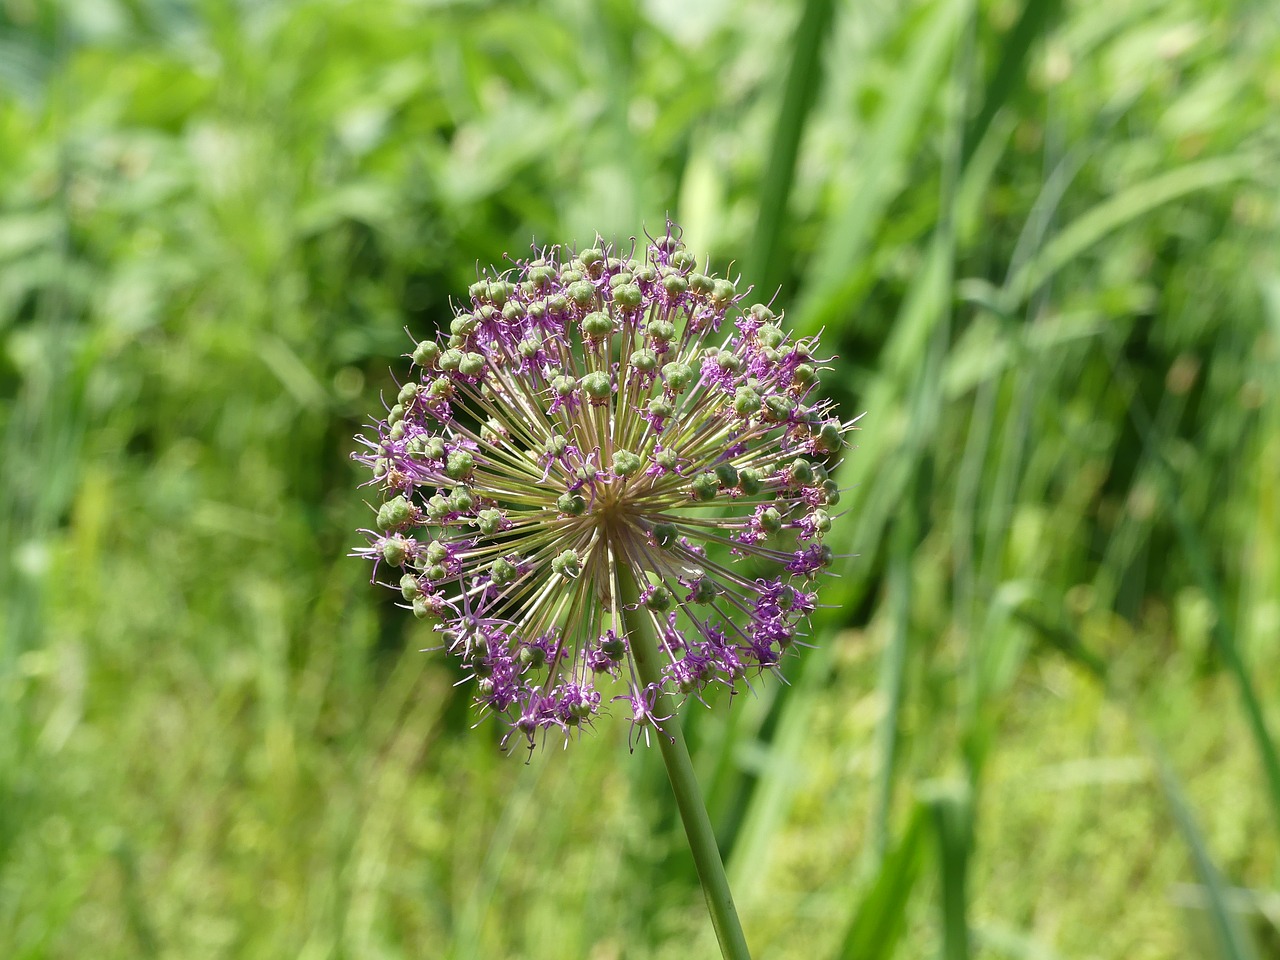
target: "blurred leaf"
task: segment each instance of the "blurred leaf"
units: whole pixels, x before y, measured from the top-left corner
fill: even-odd
[[[913,809],[902,836],[895,846],[885,854],[870,886],[858,902],[840,948],[835,955],[843,960],[874,960],[893,956],[906,924],[906,912],[917,880],[924,866],[929,824],[929,809],[920,804]]]
[[[790,49],[791,59],[782,101],[775,125],[768,162],[760,189],[759,211],[751,252],[746,261],[745,277],[755,284],[763,301],[771,300],[784,274],[784,265],[778,261],[784,254],[783,237],[786,224],[786,213],[802,136],[811,110],[822,85],[822,70],[825,42],[831,34],[835,0],[806,0]]]
[[[970,954],[970,934],[968,922],[968,880],[970,855],[973,844],[972,801],[967,785],[951,782],[930,784],[922,797],[929,808],[936,843],[942,932],[942,957],[946,960],[965,960]]]
[[[901,189],[909,151],[947,65],[961,15],[969,6],[967,0],[938,0],[920,29],[910,32],[907,54],[891,87],[894,95],[883,107],[879,118],[865,134],[866,152],[852,168],[856,182],[850,186],[842,209],[831,218],[813,265],[806,277],[802,298],[792,312],[792,326],[800,337],[812,335],[825,325],[852,314],[858,305],[855,293],[865,282],[867,249],[892,197]]]

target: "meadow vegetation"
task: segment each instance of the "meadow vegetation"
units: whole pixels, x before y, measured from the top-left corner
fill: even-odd
[[[140,0],[0,0],[0,956],[11,958],[692,958],[716,954],[696,878],[657,751],[627,752],[627,723],[616,716],[566,749],[502,756],[495,724],[474,725],[468,694],[431,633],[347,555],[369,521],[351,440],[406,368],[411,343],[446,321],[479,268],[540,243],[632,238],[677,219],[690,248],[785,307],[788,326],[839,354],[824,382],[861,428],[839,479],[846,492],[829,543],[841,555],[808,649],[751,693],[688,711],[687,728],[749,939],[758,958],[1280,958],[1280,164],[1280,21],[1271,5],[1243,0],[959,0],[676,3]]]

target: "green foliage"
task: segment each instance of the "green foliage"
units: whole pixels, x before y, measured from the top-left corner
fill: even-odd
[[[670,212],[692,248],[778,299],[790,329],[823,334],[846,415],[868,412],[842,471],[832,534],[840,579],[827,581],[811,648],[751,696],[692,710],[687,729],[749,940],[759,957],[1275,957],[1278,953],[1280,598],[1280,25],[1268,7],[1239,0],[1123,0],[1117,3],[924,0],[906,4],[344,3],[7,2],[0,9],[0,949],[3,957],[710,957],[715,944],[656,750],[627,755],[624,721],[524,762],[497,754],[495,728],[475,722],[430,629],[345,555],[376,517],[360,502],[350,440],[381,395],[392,405],[408,355],[487,264],[540,243],[657,231]]]

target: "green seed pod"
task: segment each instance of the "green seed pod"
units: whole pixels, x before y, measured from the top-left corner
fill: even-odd
[[[715,466],[714,471],[722,489],[736,487],[739,481],[739,473],[733,465],[727,462]]]
[[[662,375],[667,387],[676,393],[681,393],[693,382],[694,372],[688,365],[680,362],[672,362],[664,365],[662,369]]]
[[[658,547],[666,550],[676,544],[678,533],[675,525],[667,522],[659,522],[654,524],[652,530],[652,534],[655,542]]]
[[[438,361],[438,365],[441,370],[450,371],[457,371],[464,355],[462,350],[454,348],[450,348],[443,353]]]
[[[638,455],[626,450],[619,450],[614,452],[612,463],[612,471],[616,476],[631,477],[641,469],[642,461]]]
[[[551,384],[552,390],[557,396],[564,397],[568,396],[572,394],[577,385],[576,381],[571,377],[564,375],[557,375],[552,379]]]
[[[476,524],[482,534],[489,536],[495,535],[502,527],[504,516],[503,512],[497,508],[487,508],[478,512],[476,519]]]
[[[475,462],[474,456],[468,450],[456,450],[450,453],[446,461],[445,472],[450,479],[461,480],[470,478],[474,472]]]
[[[794,589],[788,585],[784,587],[779,593],[777,601],[778,607],[782,610],[789,610],[794,606],[795,598]]]
[[[679,250],[670,256],[669,262],[672,267],[686,274],[696,266],[696,257],[691,253],[685,250]]]
[[[544,454],[550,457],[555,458],[562,456],[567,449],[568,441],[566,437],[557,435],[550,437],[544,442],[542,450]]]
[[[839,451],[843,446],[844,441],[838,423],[829,420],[820,427],[815,443],[815,448],[824,453],[833,453]]]
[[[751,416],[760,410],[761,399],[757,391],[746,386],[736,388],[733,404],[733,409],[737,415],[745,418]]]
[[[570,265],[561,271],[560,276],[561,285],[566,287],[574,283],[582,282],[585,278],[585,274],[574,265]]]
[[[657,277],[657,271],[652,265],[646,264],[639,267],[633,272],[636,280],[643,283],[652,283],[656,281]]]
[[[380,529],[388,530],[400,527],[409,521],[412,515],[412,506],[406,498],[401,495],[383,503],[379,509],[377,516],[377,524]]]
[[[583,483],[590,483],[595,481],[598,475],[598,470],[594,465],[588,462],[579,467],[575,472],[575,478]]]
[[[521,665],[532,669],[536,669],[542,667],[546,662],[547,656],[546,652],[542,647],[536,646],[522,646],[517,654],[517,660]]]
[[[605,339],[613,333],[613,322],[607,313],[595,311],[586,315],[582,321],[581,328],[584,336],[591,340],[596,341]]]
[[[584,280],[579,280],[568,285],[566,292],[569,300],[581,307],[586,307],[594,302],[596,295],[595,287],[589,282]]]
[[[608,399],[611,394],[611,383],[609,374],[600,371],[595,371],[582,376],[580,386],[584,395],[593,401],[602,401]]]
[[[502,586],[508,585],[516,580],[519,575],[519,569],[513,564],[504,558],[500,558],[492,562],[490,573],[495,584]]]
[[[793,485],[802,486],[808,486],[814,484],[814,477],[811,465],[808,461],[798,458],[790,464],[788,471],[788,479]]]
[[[446,452],[443,439],[438,437],[427,437],[423,444],[423,454],[427,459],[440,460],[444,458]]]
[[[613,636],[602,640],[600,644],[600,649],[610,660],[619,661],[625,655],[626,649],[625,641],[619,637]]]
[[[624,283],[613,289],[613,303],[619,307],[630,310],[639,307],[643,301],[643,297],[639,287],[632,283]]]
[[[515,287],[511,282],[503,280],[496,280],[489,283],[488,296],[491,303],[500,308],[504,305],[515,292]]]
[[[739,471],[739,487],[746,496],[754,496],[758,494],[762,487],[763,477],[760,471],[754,468],[748,467]]]
[[[401,594],[405,600],[411,601],[421,593],[420,585],[417,578],[413,575],[407,573],[401,577],[400,584]]]
[[[715,354],[717,364],[722,371],[737,373],[741,372],[743,365],[741,358],[731,351],[727,350],[720,350]]]
[[[531,335],[520,341],[518,345],[517,350],[521,357],[527,360],[531,360],[535,358],[542,346],[543,340],[535,335]]]
[[[551,565],[553,572],[567,579],[574,579],[578,577],[581,571],[580,558],[576,550],[566,549],[551,561]]]
[[[656,585],[645,600],[645,606],[650,610],[656,612],[665,612],[670,608],[672,601],[672,596],[669,590],[665,587],[661,585]]]
[[[813,527],[818,533],[824,535],[830,531],[832,526],[831,518],[828,512],[822,509],[816,509],[810,516],[810,520]]]
[[[475,507],[475,499],[472,493],[464,486],[459,486],[453,490],[450,496],[450,503],[453,509],[460,513],[468,513]]]
[[[446,377],[437,377],[428,385],[427,394],[432,401],[447,400],[453,397],[455,389],[451,380]]]
[[[647,324],[646,333],[655,343],[668,343],[676,338],[676,327],[671,321],[660,319]]]
[[[546,311],[553,316],[562,316],[568,311],[569,303],[567,298],[561,294],[555,294],[546,301]]]
[[[452,512],[452,508],[448,499],[441,494],[435,494],[428,501],[426,505],[426,512],[429,519],[436,522],[443,522]]]
[[[388,413],[387,420],[389,424],[393,425],[404,419],[404,407],[399,402],[391,407]]]
[[[700,604],[708,604],[718,595],[719,591],[714,581],[704,577],[696,581],[693,588],[692,595],[693,602]]]
[[[529,282],[533,283],[539,290],[544,290],[550,287],[556,277],[556,272],[553,268],[544,265],[532,268],[529,272],[528,277]]]
[[[768,507],[762,513],[759,521],[762,528],[769,534],[774,534],[780,531],[782,527],[782,517],[779,511],[773,507]]]
[[[772,310],[763,304],[758,303],[751,306],[748,312],[755,320],[761,323],[770,323],[777,318]]]
[[[415,382],[411,381],[403,385],[397,396],[397,400],[399,404],[406,406],[412,403],[419,390],[419,385]]]
[[[635,351],[631,354],[630,361],[631,366],[643,372],[648,373],[656,369],[657,363],[657,358],[653,351],[646,348],[642,348]]]
[[[790,397],[783,395],[771,395],[764,400],[764,407],[772,420],[781,422],[787,420],[797,406],[796,401]]]
[[[701,273],[694,272],[689,274],[688,278],[689,290],[696,295],[704,297],[710,294],[714,288],[714,279]]]
[[[623,285],[632,283],[634,278],[632,273],[626,270],[621,270],[612,274],[608,280],[610,288],[616,288]]]
[[[711,302],[718,308],[724,308],[731,304],[736,296],[736,287],[734,283],[725,279],[719,279],[715,281],[713,291],[711,295]]]
[[[405,560],[408,554],[408,544],[404,538],[397,535],[383,541],[381,549],[383,558],[389,565],[401,565]]]
[[[406,434],[406,428],[404,422],[398,422],[393,424],[388,434],[389,439],[393,442],[397,442],[403,439]]]
[[[646,408],[648,413],[653,417],[668,418],[674,414],[674,406],[671,402],[659,397],[654,397],[649,400]]]
[[[655,462],[664,469],[668,471],[675,471],[679,460],[677,451],[672,448],[665,448],[656,452],[654,456]]]
[[[465,376],[477,376],[482,372],[485,366],[485,358],[479,353],[464,353],[461,358],[458,367],[458,371]]]
[[[429,564],[436,564],[443,563],[448,557],[448,548],[444,543],[438,540],[433,540],[427,547],[424,556]]]
[[[691,492],[694,499],[701,502],[709,502],[714,500],[719,489],[719,480],[713,472],[704,472],[694,478],[691,485]]]
[[[802,388],[811,385],[817,378],[816,370],[811,364],[803,363],[796,366],[792,374],[792,384]]]
[[[478,317],[472,314],[462,314],[453,318],[450,323],[450,333],[457,336],[467,337],[475,333],[479,326],[480,321]]]
[[[586,500],[578,494],[566,492],[558,497],[556,505],[558,510],[563,514],[571,516],[580,516],[585,512],[586,506]]]
[[[598,264],[602,266],[605,259],[603,251],[597,248],[590,248],[579,253],[577,258],[585,267],[589,268]]]
[[[785,337],[781,329],[774,325],[770,324],[764,324],[757,329],[756,337],[759,342],[764,348],[776,350],[783,341]]]
[[[828,479],[822,483],[822,489],[823,497],[827,505],[832,506],[837,505],[841,498],[841,493],[838,485],[834,480]]]
[[[434,369],[436,365],[441,352],[440,344],[430,340],[425,340],[417,344],[413,354],[413,360],[418,366],[428,369]]]
[[[418,619],[430,619],[434,620],[439,619],[439,612],[437,608],[431,604],[422,596],[418,595],[413,598],[413,614]]]
[[[372,470],[373,476],[378,479],[385,477],[389,470],[389,461],[385,458],[378,458],[374,463]]]
[[[444,580],[449,576],[447,568],[442,564],[429,564],[424,568],[423,576],[428,582],[436,583]]]
[[[663,278],[662,285],[664,289],[670,297],[675,298],[685,293],[688,287],[688,283],[685,278],[677,274],[672,274]]]

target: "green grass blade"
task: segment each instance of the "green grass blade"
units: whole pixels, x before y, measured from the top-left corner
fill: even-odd
[[[1161,206],[1193,193],[1252,177],[1259,168],[1258,158],[1249,156],[1227,156],[1196,162],[1150,178],[1100,203],[1065,227],[1010,279],[1001,302],[1002,312],[1011,314],[1068,263],[1111,233]]]
[[[997,114],[1004,105],[1014,100],[1026,88],[1028,75],[1027,64],[1032,46],[1056,21],[1061,11],[1061,0],[1027,0],[1016,23],[1006,32],[999,42],[1000,60],[985,89],[981,108],[966,132],[963,166],[967,167]]]
[[[967,915],[969,859],[973,844],[972,801],[967,785],[960,783],[937,784],[927,802],[937,844],[942,935],[942,957],[946,960],[967,960],[970,951]]]
[[[835,0],[807,0],[792,42],[792,57],[782,102],[776,123],[770,154],[761,189],[759,211],[753,244],[746,265],[746,277],[756,285],[762,299],[772,298],[783,276],[783,265],[779,262],[785,215],[793,181],[800,142],[807,121],[822,84],[823,47],[831,32]]]
[[[872,844],[871,852],[878,862],[887,854],[895,775],[909,638],[910,586],[910,559],[915,537],[910,538],[902,524],[896,534],[894,555],[890,563],[887,586],[889,613],[891,624],[889,640],[883,655],[879,689],[885,701],[884,714],[881,718],[877,735],[879,760],[879,767],[876,778],[871,830]]]
[[[914,809],[902,838],[883,858],[870,888],[862,898],[848,926],[840,948],[834,956],[839,960],[875,960],[892,957],[905,925],[907,907],[926,860],[929,818],[927,807],[920,805]]]
[[[852,313],[856,305],[853,295],[864,280],[865,271],[860,269],[876,229],[894,195],[900,189],[906,158],[947,66],[961,16],[968,8],[967,0],[952,0],[940,3],[914,39],[891,98],[867,138],[868,152],[857,168],[860,179],[841,212],[836,215],[818,249],[812,273],[807,277],[803,295],[793,314],[793,325],[798,335],[807,336],[841,316]]]
[[[1190,850],[1194,868],[1204,891],[1214,940],[1222,960],[1257,960],[1253,946],[1227,902],[1227,887],[1213,860],[1180,784],[1161,748],[1152,737],[1147,737],[1148,745],[1156,761],[1161,785],[1178,830]]]
[[[1140,401],[1129,405],[1129,413],[1138,433],[1155,455],[1156,477],[1163,489],[1178,540],[1197,585],[1212,606],[1215,615],[1210,635],[1237,688],[1247,724],[1262,766],[1272,813],[1280,828],[1280,753],[1269,729],[1260,698],[1238,646],[1233,618],[1224,599],[1222,588],[1214,572],[1208,548],[1191,517],[1180,491],[1177,471],[1164,452],[1154,422]],[[1130,380],[1134,379],[1126,364],[1118,360],[1115,366],[1119,375]]]

